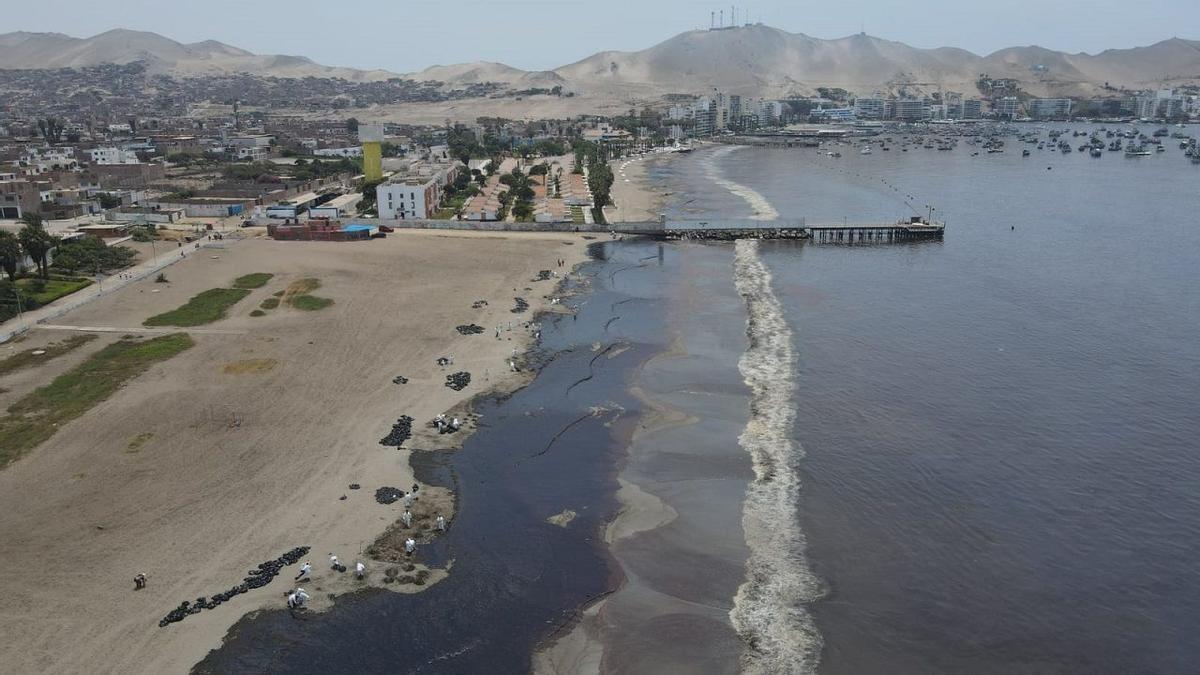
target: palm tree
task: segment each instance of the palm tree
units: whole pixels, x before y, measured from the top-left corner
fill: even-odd
[[[20,265],[23,259],[23,254],[19,239],[15,235],[8,231],[0,230],[0,265],[8,276],[10,280],[15,280]]]
[[[51,235],[46,231],[41,217],[35,214],[26,214],[21,218],[25,225],[19,233],[18,237],[23,249],[34,261],[38,268],[40,275],[43,279],[48,279],[48,267],[47,260],[49,252],[58,244],[58,238]]]

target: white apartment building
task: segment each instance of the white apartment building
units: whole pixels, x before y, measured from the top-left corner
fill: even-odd
[[[870,98],[859,98],[855,99],[854,106],[856,117],[860,119],[885,119],[887,116],[887,103],[885,99],[881,97],[872,97]]]
[[[1020,100],[1016,97],[1011,96],[1002,98],[994,102],[995,112],[999,117],[1010,119],[1014,118],[1019,114],[1020,106]]]
[[[1029,106],[1029,111],[1032,118],[1045,119],[1065,118],[1070,116],[1072,105],[1072,100],[1068,98],[1038,98],[1030,101]]]
[[[422,179],[418,178],[410,182],[406,180],[381,184],[376,189],[378,215],[382,219],[429,219],[434,215],[439,199],[438,181],[433,177]]]
[[[930,117],[930,106],[926,101],[919,99],[898,99],[893,102],[894,106],[894,116],[896,119],[909,121],[926,119]]]
[[[246,147],[242,146],[235,146],[236,151],[236,155],[239,160],[247,160],[256,161],[268,159],[269,154],[269,148],[257,146]]]
[[[119,148],[111,147],[88,149],[91,164],[102,165],[140,164],[140,161],[135,152]]]

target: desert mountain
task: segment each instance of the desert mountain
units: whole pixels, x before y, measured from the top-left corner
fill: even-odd
[[[819,87],[840,87],[859,94],[905,90],[915,93],[944,89],[971,93],[980,74],[1020,80],[1024,89],[1034,94],[1087,96],[1101,92],[1106,85],[1148,88],[1200,82],[1200,42],[1175,38],[1144,47],[1108,50],[1095,55],[1065,53],[1034,46],[1007,48],[984,57],[958,48],[921,49],[863,34],[828,40],[759,25],[685,32],[645,50],[630,52],[603,52],[551,71],[524,71],[501,63],[481,62],[435,66],[402,77],[425,81],[435,80],[454,86],[498,81],[517,89],[562,87],[570,91],[615,100],[634,97],[655,98],[664,93],[702,93],[715,88],[744,95],[779,96],[811,94]],[[340,77],[351,80],[373,80],[396,76],[388,72],[326,67],[299,56],[263,56],[213,41],[185,45],[153,33],[113,30],[84,40],[59,34],[18,32],[0,35],[0,69],[76,67],[108,63],[146,62],[152,71],[185,76],[239,72],[282,77]]]
[[[1133,87],[1200,81],[1200,42],[1172,39],[1146,47],[1105,51],[1097,55],[1063,53],[1037,47],[1017,47],[982,56],[957,48],[919,49],[900,43],[860,34],[840,39],[826,40],[759,25],[722,30],[686,32],[648,49],[635,52],[604,52],[554,71],[579,88],[609,89],[625,86],[651,85],[662,90],[696,92],[715,87],[734,93],[778,96],[810,92],[817,87],[841,87],[857,93],[893,91],[902,86],[917,90],[939,88],[971,92],[979,75],[1019,79],[1027,90],[1041,94],[1086,95],[1101,89],[1105,82]]]
[[[369,71],[321,66],[304,57],[277,55],[256,55],[244,50],[211,40],[192,44],[183,44],[154,33],[117,29],[84,39],[53,33],[14,32],[0,35],[0,69],[23,69],[84,67],[109,63],[122,64],[145,62],[151,71],[186,76],[244,72],[267,76],[288,77],[340,77],[352,80],[385,79],[396,75],[380,71]]]

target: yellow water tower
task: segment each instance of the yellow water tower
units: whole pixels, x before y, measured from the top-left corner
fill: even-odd
[[[369,182],[380,181],[383,177],[381,145],[384,139],[384,131],[382,125],[360,125],[358,133],[362,148],[364,179]]]

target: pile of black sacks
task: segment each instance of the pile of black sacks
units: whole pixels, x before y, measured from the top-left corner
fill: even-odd
[[[471,378],[470,374],[467,372],[459,372],[446,376],[446,386],[456,391],[460,391],[464,389],[469,385]]]
[[[199,597],[193,602],[184,600],[180,606],[168,613],[159,623],[159,628],[182,620],[191,614],[196,614],[205,609],[213,609],[229,599],[253,589],[263,587],[272,581],[284,567],[294,564],[308,554],[310,548],[305,546],[294,548],[276,559],[260,563],[256,569],[250,570],[241,583],[224,592],[208,597]]]
[[[472,309],[481,309],[489,305],[487,300],[478,300],[472,303]]]
[[[404,491],[394,487],[381,487],[376,490],[375,497],[378,503],[385,505],[389,505],[398,501],[404,497],[405,493]]]
[[[551,270],[540,270],[534,280],[535,281],[543,281],[551,279]]]
[[[411,436],[413,418],[406,415],[402,415],[393,426],[391,431],[387,436],[380,440],[380,445],[398,447]]]
[[[515,303],[515,307],[511,311],[512,313],[517,314],[523,313],[529,309],[529,305],[527,301],[519,296],[514,298]]]
[[[395,384],[402,385],[408,383],[408,378],[401,376],[397,376],[391,381]]]
[[[481,334],[485,331],[483,327],[472,323],[467,325],[460,325],[455,328],[462,335],[470,335]]]

